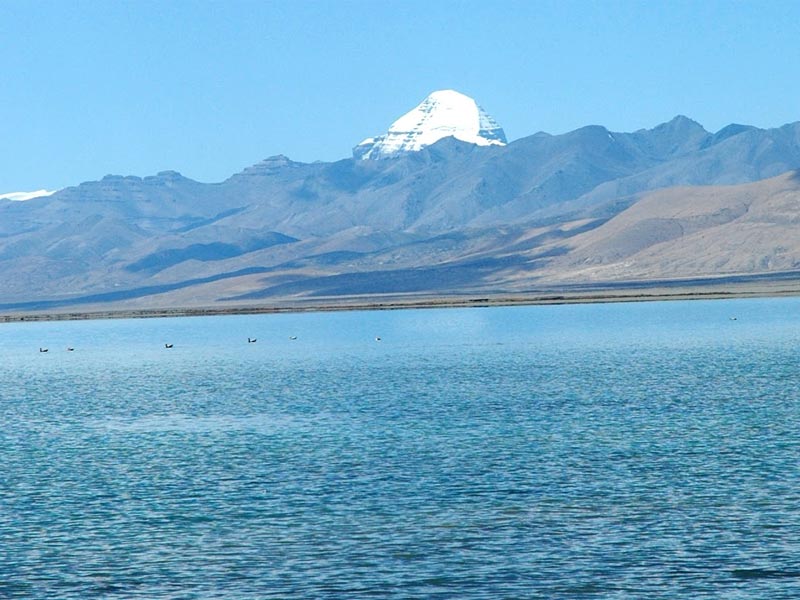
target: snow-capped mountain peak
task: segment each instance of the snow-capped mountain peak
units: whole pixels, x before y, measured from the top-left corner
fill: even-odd
[[[53,191],[43,189],[31,192],[18,192],[0,193],[0,199],[4,199],[14,201],[24,201],[40,197],[49,196],[55,193],[55,190]]]
[[[471,98],[454,90],[442,90],[431,93],[418,106],[395,121],[386,134],[366,139],[353,149],[354,157],[364,159],[379,159],[393,157],[404,153],[417,151],[443,138],[451,136],[465,142],[481,145],[505,145],[506,139],[503,130],[495,120]]]

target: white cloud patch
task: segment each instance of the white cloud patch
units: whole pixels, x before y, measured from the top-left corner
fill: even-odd
[[[0,194],[0,199],[5,199],[13,201],[26,201],[35,198],[49,196],[55,193],[58,190],[50,191],[44,189],[31,192],[13,192]]]

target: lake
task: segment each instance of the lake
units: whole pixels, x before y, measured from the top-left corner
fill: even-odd
[[[800,588],[800,299],[772,299],[386,311],[8,324],[0,325],[0,598],[460,598],[693,598],[798,598]]]

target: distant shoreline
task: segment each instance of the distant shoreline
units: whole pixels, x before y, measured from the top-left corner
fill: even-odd
[[[113,319],[157,318],[321,312],[447,308],[464,308],[636,302],[758,298],[800,296],[800,282],[784,282],[765,282],[718,286],[663,286],[655,285],[651,288],[625,288],[559,292],[482,294],[451,296],[422,295],[418,296],[406,295],[283,300],[261,305],[208,306],[165,308],[121,308],[12,312],[0,314],[0,323]]]

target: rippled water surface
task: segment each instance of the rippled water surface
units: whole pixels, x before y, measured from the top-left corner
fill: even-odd
[[[483,309],[458,309],[54,323],[0,325],[0,598],[678,598],[800,598],[800,300],[775,299]]]

